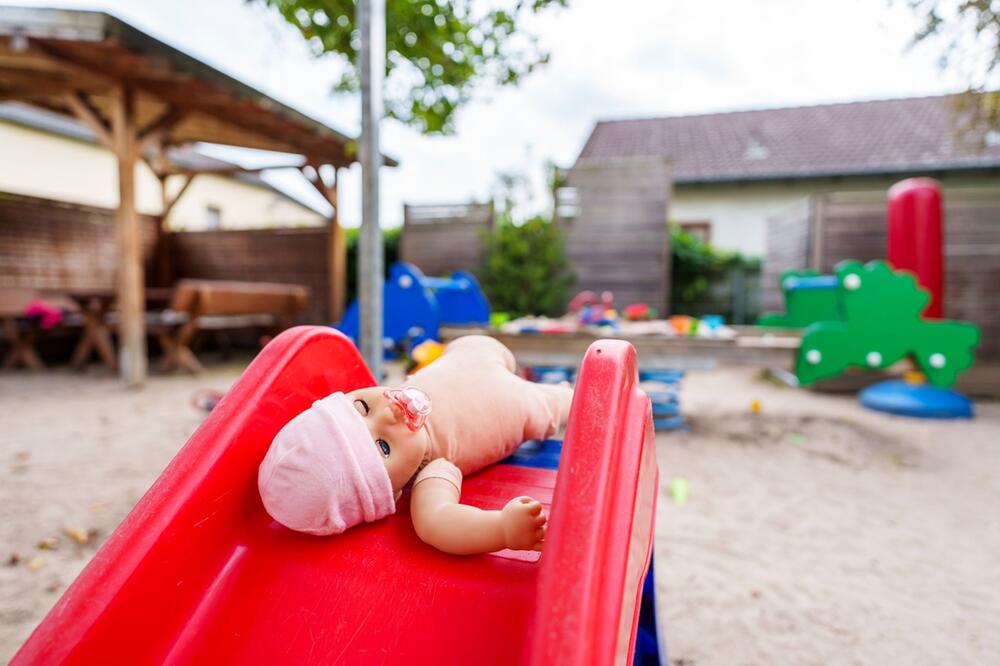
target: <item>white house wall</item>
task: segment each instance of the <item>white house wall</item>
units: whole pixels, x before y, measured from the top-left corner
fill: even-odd
[[[118,208],[117,161],[110,152],[94,144],[0,121],[0,191],[106,208]],[[286,226],[315,226],[325,223],[321,215],[268,188],[221,176],[199,175],[194,181],[172,211],[168,223],[174,229],[203,229],[208,227],[208,207],[213,206],[220,209],[222,228],[252,228]],[[163,208],[159,181],[145,163],[139,162],[136,168],[136,205],[140,213],[155,215]],[[180,187],[179,178],[173,177],[168,187]]]
[[[171,212],[168,222],[172,230],[205,230],[209,224],[208,207],[217,207],[221,213],[221,229],[316,226],[324,225],[324,218],[315,212],[272,190],[221,176],[204,174],[196,177]],[[180,182],[168,182],[168,189],[180,187]],[[180,181],[179,177],[172,177],[170,181]]]
[[[670,222],[684,223],[707,222],[711,225],[711,243],[718,248],[755,256],[763,256],[765,249],[766,223],[769,218],[802,201],[814,193],[829,192],[869,192],[885,194],[895,180],[882,178],[845,178],[840,180],[823,182],[812,181],[784,184],[752,184],[692,186],[676,184],[668,213]],[[972,178],[954,174],[941,179],[945,198],[951,190],[983,187],[995,189],[1000,197],[1000,182],[996,179]]]

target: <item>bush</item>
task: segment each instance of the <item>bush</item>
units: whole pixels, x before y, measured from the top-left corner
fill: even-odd
[[[730,289],[729,282],[735,272],[740,271],[746,274],[753,275],[760,271],[760,259],[745,257],[738,253],[719,250],[676,225],[670,224],[671,265],[671,294],[670,299],[672,312],[698,315],[709,313],[727,314],[732,302],[731,294],[725,292]]]
[[[360,228],[344,228],[344,235],[346,244],[347,264],[347,302],[349,303],[357,297],[357,275]],[[399,246],[402,228],[400,227],[383,230],[384,260],[385,277],[388,278],[389,267],[398,260]]]
[[[537,215],[518,227],[508,221],[499,222],[493,232],[486,237],[486,258],[483,265],[476,272],[492,310],[507,312],[512,316],[535,315],[557,316],[563,312],[573,280],[565,255],[564,238],[558,226]]]

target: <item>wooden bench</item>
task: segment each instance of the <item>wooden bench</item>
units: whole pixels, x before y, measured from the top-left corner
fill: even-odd
[[[150,332],[156,335],[165,353],[160,367],[166,370],[182,368],[199,373],[203,367],[191,349],[191,343],[198,331],[261,327],[276,333],[293,325],[305,306],[309,295],[308,287],[292,284],[184,279],[177,283],[168,310],[148,314],[147,322]]]

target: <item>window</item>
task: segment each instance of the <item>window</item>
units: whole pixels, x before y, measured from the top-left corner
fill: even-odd
[[[209,230],[216,230],[221,229],[221,221],[222,211],[220,206],[210,204],[206,206],[206,218],[207,224],[206,228]]]
[[[699,221],[695,222],[680,222],[678,225],[681,229],[691,234],[702,242],[707,244],[711,242],[711,223],[707,221]]]

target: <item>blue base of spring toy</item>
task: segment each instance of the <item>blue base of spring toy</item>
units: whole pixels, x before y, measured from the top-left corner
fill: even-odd
[[[972,418],[974,414],[974,405],[969,398],[953,390],[925,384],[911,384],[897,380],[890,380],[869,386],[859,393],[859,400],[863,406],[873,410],[899,415],[921,418],[947,419],[958,418]]]

